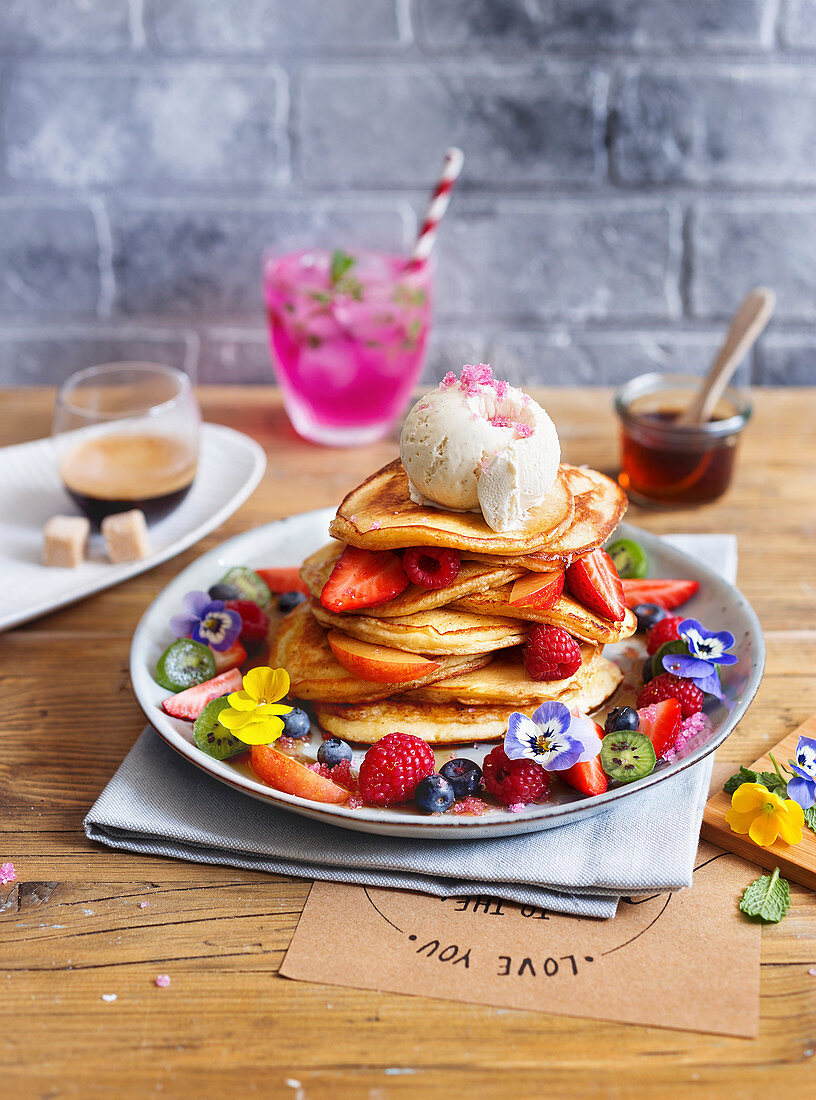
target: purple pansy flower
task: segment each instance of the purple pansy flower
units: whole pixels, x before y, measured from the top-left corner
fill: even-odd
[[[730,631],[708,632],[696,619],[685,619],[678,626],[678,635],[689,645],[690,655],[672,654],[663,656],[662,663],[665,670],[680,677],[692,680],[699,689],[723,701],[724,697],[716,665],[731,665],[737,663],[737,656],[725,652],[734,645],[734,636]]]
[[[816,804],[816,740],[800,735],[795,755],[795,760],[788,761],[795,775],[787,784],[787,796],[801,805],[803,809],[808,809]]]
[[[601,741],[592,722],[582,716],[573,716],[568,708],[562,703],[552,701],[541,703],[531,718],[519,712],[511,713],[504,744],[505,751],[509,759],[529,758],[537,762],[548,771],[560,771],[568,769],[576,763],[592,759],[600,753]]]
[[[226,609],[223,600],[211,600],[208,594],[200,591],[193,591],[186,594],[182,601],[186,613],[173,616],[170,624],[177,637],[189,637],[198,642],[220,651],[225,651],[233,645],[241,631],[242,625],[241,616],[234,610]]]

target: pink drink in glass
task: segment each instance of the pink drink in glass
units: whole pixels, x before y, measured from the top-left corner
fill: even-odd
[[[290,419],[300,435],[315,442],[338,446],[365,444],[383,436],[402,412],[421,372],[431,317],[432,279],[430,263],[408,268],[404,256],[372,252],[346,252],[309,249],[281,257],[268,258],[264,268],[265,298],[269,323],[272,358]]]

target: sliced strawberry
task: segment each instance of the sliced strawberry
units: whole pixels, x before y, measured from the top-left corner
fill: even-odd
[[[242,675],[236,667],[209,680],[180,692],[162,701],[162,708],[169,716],[194,722],[209,701],[240,689],[242,685]]]
[[[568,769],[559,772],[556,774],[577,791],[587,795],[598,795],[604,793],[608,788],[608,778],[602,767],[599,756],[591,760],[575,764]]]
[[[641,603],[653,603],[667,610],[675,609],[690,599],[699,590],[699,582],[686,579],[627,579],[622,582],[626,606],[632,608]]]
[[[262,578],[272,592],[278,594],[294,591],[309,595],[309,589],[301,579],[298,567],[271,567],[254,569],[256,573]]]
[[[396,554],[389,551],[374,552],[347,545],[336,563],[321,593],[321,603],[331,612],[341,612],[385,603],[401,593],[408,586],[409,581]]]
[[[566,571],[566,585],[570,592],[582,605],[604,618],[614,621],[622,621],[625,617],[625,605],[623,584],[609,555],[600,547],[574,561]]]
[[[680,702],[674,698],[669,698],[638,710],[639,732],[645,735],[652,742],[657,758],[663,756],[676,742],[682,724],[682,710]]]
[[[237,640],[229,649],[223,651],[213,650],[213,656],[215,660],[216,670],[219,674],[242,665],[247,656],[246,648]]]

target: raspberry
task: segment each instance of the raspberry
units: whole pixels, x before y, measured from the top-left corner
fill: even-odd
[[[531,759],[509,760],[502,746],[496,746],[483,761],[483,780],[485,789],[506,807],[540,800],[549,793],[549,775],[543,767]]]
[[[523,658],[526,669],[532,679],[542,681],[562,680],[572,676],[581,665],[581,653],[579,643],[562,628],[546,625],[536,625],[532,629],[523,651]]]
[[[244,642],[255,643],[265,641],[268,634],[270,623],[269,617],[252,600],[226,600],[225,607],[238,613],[241,617],[242,623],[240,637]]]
[[[665,642],[679,640],[678,627],[683,620],[676,616],[667,616],[656,623],[647,630],[645,637],[648,655],[654,655]]]
[[[675,698],[679,701],[683,718],[687,718],[702,710],[703,700],[703,692],[690,680],[665,672],[656,677],[642,687],[637,697],[637,704],[638,710],[668,698]]]
[[[384,737],[368,749],[361,766],[358,779],[360,796],[368,803],[376,805],[388,805],[411,800],[420,781],[435,771],[435,761],[432,749],[425,741],[414,735],[395,732]]]
[[[439,589],[451,584],[458,576],[460,569],[460,556],[457,550],[444,548],[422,547],[412,547],[405,551],[402,561],[402,566],[405,573],[414,584],[427,589]]]

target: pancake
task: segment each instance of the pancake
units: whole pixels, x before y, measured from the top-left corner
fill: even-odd
[[[406,691],[406,697],[412,701],[437,703],[454,701],[474,705],[536,705],[545,700],[562,699],[582,689],[588,681],[601,651],[595,647],[585,644],[581,648],[582,664],[572,677],[555,681],[541,681],[532,679],[527,672],[519,650],[498,655],[488,667],[473,673],[462,673],[451,676],[434,684]]]
[[[327,640],[326,631],[314,618],[308,605],[302,604],[284,617],[270,648],[270,665],[287,669],[291,682],[291,695],[301,699],[334,702],[361,702],[379,700],[412,688],[423,686],[443,678],[476,670],[488,664],[492,658],[490,654],[439,657],[439,668],[409,682],[380,683],[362,680],[345,669],[336,659]]]
[[[627,499],[622,489],[611,479],[592,469],[573,466],[564,466],[569,486],[574,498],[574,515],[567,529],[553,538],[548,545],[532,554],[528,553],[518,556],[474,554],[474,560],[491,561],[498,565],[518,565],[530,570],[542,572],[550,571],[555,564],[569,565],[571,561],[605,543],[621,521],[627,506]]]
[[[440,589],[426,589],[412,584],[396,598],[368,609],[360,609],[354,614],[370,614],[377,618],[411,615],[449,604],[454,600],[475,592],[487,591],[491,587],[504,585],[522,575],[522,570],[484,562],[462,562],[460,573],[454,582]],[[300,574],[313,596],[318,599],[335,563],[342,552],[344,544],[334,541],[308,557],[301,567]]]
[[[458,744],[502,740],[506,731],[510,716],[517,709],[531,716],[536,706],[473,706],[454,702],[438,703],[414,702],[401,695],[384,701],[357,705],[316,704],[313,709],[319,724],[327,734],[357,743],[370,744],[397,730],[415,735],[433,744]],[[597,662],[587,684],[569,700],[569,705],[577,707],[586,713],[597,709],[615,692],[622,678],[621,670],[601,656]]]
[[[479,615],[453,610],[448,607],[419,612],[413,615],[378,618],[373,615],[334,614],[323,607],[317,600],[313,600],[311,606],[312,613],[319,623],[328,629],[337,629],[364,641],[426,655],[486,653],[524,643],[530,630],[530,624],[517,620]]]
[[[507,585],[482,593],[476,593],[456,601],[452,606],[456,609],[478,614],[503,617],[512,617],[561,627],[577,638],[595,644],[610,644],[629,638],[636,632],[637,622],[633,612],[627,608],[623,622],[616,622],[600,617],[567,595],[562,594],[551,609],[545,611],[530,607],[517,606],[509,603],[512,585]]]
[[[555,485],[544,503],[530,512],[526,526],[520,531],[504,533],[493,532],[479,513],[449,511],[416,504],[410,499],[408,479],[401,462],[397,459],[371,476],[344,499],[329,529],[333,537],[349,544],[372,550],[402,548],[412,546],[440,546],[481,553],[507,555],[529,553],[544,548],[553,538],[556,531],[572,521],[573,501],[565,470],[561,469]]]

